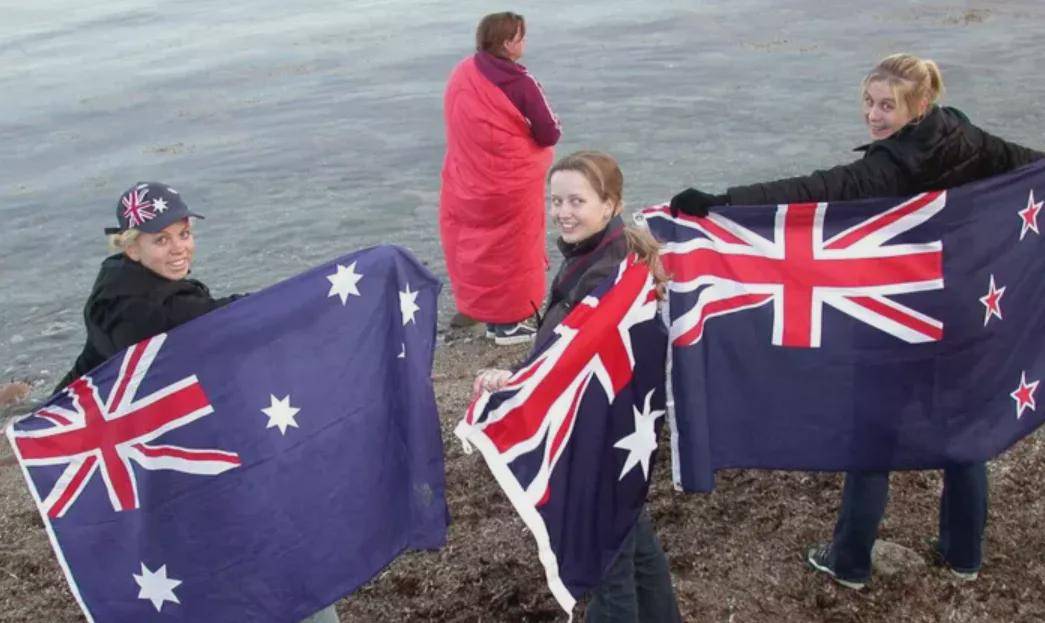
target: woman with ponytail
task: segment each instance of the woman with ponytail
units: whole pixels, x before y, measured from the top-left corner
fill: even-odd
[[[624,224],[621,214],[623,207],[623,175],[615,159],[610,155],[595,151],[579,151],[561,159],[550,168],[551,217],[559,230],[558,247],[564,258],[552,284],[547,306],[535,340],[534,350],[540,350],[552,336],[556,326],[601,282],[614,273],[630,252],[648,265],[657,284],[659,296],[663,299],[667,277],[659,256],[659,245],[648,231]],[[617,557],[588,603],[585,620],[590,623],[611,622],[673,623],[681,620],[666,558],[655,534],[647,511],[643,509]],[[482,370],[475,380],[474,393],[500,390],[511,376],[511,370]]]
[[[1042,153],[998,138],[973,125],[961,111],[936,104],[945,91],[942,76],[935,62],[907,54],[893,54],[881,60],[862,82],[863,115],[872,142],[855,149],[865,153],[862,158],[851,163],[815,172],[810,175],[729,188],[724,194],[715,195],[689,187],[671,200],[671,211],[706,217],[709,208],[718,205],[760,205],[791,202],[814,202],[911,195],[930,190],[946,189],[1009,171],[1043,157]]]
[[[935,62],[907,54],[893,54],[881,60],[862,82],[863,114],[872,142],[856,149],[864,152],[863,159],[801,177],[729,188],[725,194],[714,195],[690,188],[672,198],[671,211],[706,217],[709,207],[720,205],[749,205],[829,201],[910,195],[926,191],[950,188],[1009,171],[1042,158],[1045,154],[998,138],[973,125],[961,111],[936,104],[945,90],[941,73]],[[861,589],[871,576],[871,552],[888,499],[889,472],[851,472],[846,475],[841,509],[831,542],[811,547],[804,552],[808,564],[848,588]],[[982,542],[987,516],[987,471],[985,463],[946,466],[940,508],[939,537],[934,544],[934,554],[959,579],[976,580],[982,561]]]

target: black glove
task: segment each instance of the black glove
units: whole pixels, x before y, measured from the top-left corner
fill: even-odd
[[[689,188],[673,196],[670,203],[670,211],[673,217],[677,217],[679,212],[698,217],[706,217],[710,206],[728,205],[728,195],[712,195],[693,188]]]

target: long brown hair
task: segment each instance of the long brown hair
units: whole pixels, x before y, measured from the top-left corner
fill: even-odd
[[[584,176],[602,201],[610,201],[614,207],[614,215],[620,214],[623,209],[623,174],[616,159],[607,153],[591,150],[582,150],[570,154],[558,160],[551,168],[548,175],[549,180],[554,173],[561,171],[575,171]],[[624,225],[624,233],[629,250],[635,253],[640,261],[648,266],[656,284],[658,298],[664,300],[666,293],[666,287],[669,277],[661,261],[659,253],[660,244],[647,230],[630,225]]]
[[[511,12],[500,12],[484,16],[477,27],[476,36],[476,50],[485,51],[501,58],[506,58],[504,47],[505,42],[510,41],[520,34],[525,36],[526,30],[525,20],[522,15]]]

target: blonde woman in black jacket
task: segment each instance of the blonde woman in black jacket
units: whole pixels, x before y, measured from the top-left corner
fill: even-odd
[[[1042,158],[1045,154],[998,138],[973,125],[961,111],[936,105],[943,91],[943,80],[936,63],[907,54],[894,54],[883,59],[863,80],[863,112],[872,142],[857,149],[865,153],[862,159],[806,176],[730,188],[724,195],[713,195],[691,188],[676,195],[671,202],[672,211],[705,217],[714,205],[749,205],[826,201],[899,196],[953,187],[1009,171]],[[846,475],[842,506],[831,542],[810,547],[803,553],[809,565],[849,588],[861,589],[871,576],[871,552],[888,498],[889,472],[851,472]],[[934,553],[959,579],[976,580],[982,561],[982,540],[987,518],[987,472],[985,463],[946,466],[940,508],[939,538],[934,545]]]

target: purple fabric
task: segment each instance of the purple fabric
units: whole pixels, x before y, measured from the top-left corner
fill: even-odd
[[[475,54],[476,64],[482,74],[505,93],[509,99],[529,122],[536,143],[543,147],[555,145],[561,136],[561,129],[558,118],[554,115],[539,83],[526,69],[523,65],[493,55],[484,51],[480,51]]]

